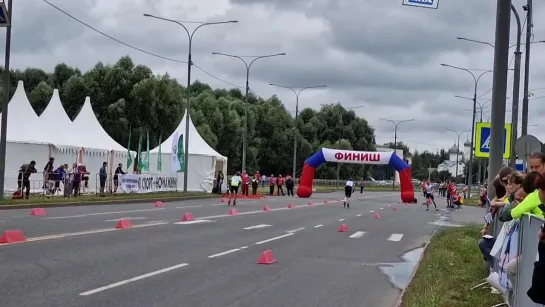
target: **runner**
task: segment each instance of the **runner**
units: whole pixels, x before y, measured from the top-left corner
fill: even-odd
[[[236,172],[234,176],[231,177],[230,182],[230,195],[229,197],[228,206],[231,206],[231,200],[234,196],[233,205],[234,206],[236,206],[236,201],[239,187],[242,180],[241,175],[240,177],[240,172]]]
[[[428,179],[426,186],[426,197],[427,201],[426,204],[427,207],[426,211],[429,211],[429,203],[432,202],[433,202],[434,206],[436,211],[439,211],[434,200],[434,194],[433,196],[434,190],[434,188],[430,181]]]
[[[344,208],[350,208],[350,203],[349,205],[350,198],[354,190],[354,186],[355,184],[352,178],[351,178],[346,182],[345,187],[345,195],[344,204]]]

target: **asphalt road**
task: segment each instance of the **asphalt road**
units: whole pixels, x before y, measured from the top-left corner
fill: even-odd
[[[209,307],[271,307],[290,306],[306,307],[377,306],[394,306],[400,292],[390,285],[387,278],[376,267],[362,264],[392,262],[399,262],[401,254],[422,245],[437,226],[429,223],[438,220],[437,211],[426,212],[421,204],[399,205],[399,193],[373,192],[352,200],[351,209],[344,209],[337,199],[342,193],[316,194],[310,200],[316,205],[308,206],[309,199],[274,197],[264,200],[241,200],[237,205],[238,215],[228,216],[229,208],[217,198],[165,203],[165,208],[155,208],[150,204],[50,208],[44,217],[29,216],[30,210],[0,211],[0,230],[21,229],[30,241],[24,243],[0,245],[0,307],[81,307],[86,306],[138,307]],[[278,261],[273,265],[260,265],[256,263],[264,249],[270,249]],[[133,229],[115,230],[117,219],[130,218]],[[180,221],[184,212],[190,212],[196,220],[188,223]],[[348,226],[348,232],[341,233],[336,230],[344,223]],[[272,210],[264,213],[263,206],[268,205]],[[297,206],[292,209],[285,207],[291,202]]]

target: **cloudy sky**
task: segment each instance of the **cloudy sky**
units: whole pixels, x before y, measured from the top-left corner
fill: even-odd
[[[277,93],[289,110],[295,111],[295,100],[292,91],[268,86],[269,82],[298,87],[326,84],[328,89],[305,91],[300,98],[301,107],[319,108],[321,104],[340,101],[345,107],[365,106],[354,111],[366,118],[375,129],[378,144],[393,140],[393,125],[378,118],[398,120],[416,119],[399,127],[399,138],[414,148],[431,151],[452,146],[456,135],[443,129],[471,130],[471,101],[455,98],[454,95],[472,97],[474,84],[472,77],[466,72],[439,66],[443,63],[471,69],[490,70],[493,64],[493,49],[488,45],[456,40],[457,36],[494,43],[496,1],[441,0],[438,11],[402,6],[400,0],[374,0],[352,1],[326,0],[75,0],[47,0],[101,31],[124,42],[155,54],[182,61],[187,59],[188,40],[183,28],[173,23],[142,17],[146,13],[171,19],[202,22],[236,20],[240,23],[202,27],[198,30],[193,39],[193,62],[216,78],[194,68],[192,77],[215,87],[230,88],[232,84],[243,87],[246,67],[236,59],[212,55],[213,52],[258,56],[286,52],[286,56],[258,60],[251,68],[250,87],[258,96],[267,97]],[[98,61],[112,63],[124,55],[130,55],[136,63],[149,66],[157,73],[167,72],[186,84],[186,65],[142,53],[111,40],[76,22],[41,0],[17,0],[14,8],[12,48],[12,68],[38,67],[50,71],[59,61],[87,70]],[[530,105],[530,125],[540,124],[538,118],[545,115],[545,44],[532,44],[530,90],[533,95]],[[478,88],[484,121],[490,116],[492,74],[481,77]],[[545,4],[534,0],[534,41],[545,40]],[[506,116],[511,122],[512,73],[510,72]],[[545,133],[542,125],[529,127],[529,132],[544,140]],[[513,0],[524,22],[523,0]],[[516,25],[513,18],[511,42],[515,42]],[[196,24],[186,24],[191,31]]]

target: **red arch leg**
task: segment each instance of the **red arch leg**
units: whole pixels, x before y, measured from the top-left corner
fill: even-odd
[[[303,198],[308,198],[312,195],[312,191],[313,181],[316,171],[316,169],[312,167],[307,164],[305,164],[300,178],[300,183],[297,189],[297,193],[298,197]]]

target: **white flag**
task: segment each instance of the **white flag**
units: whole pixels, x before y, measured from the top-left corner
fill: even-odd
[[[171,156],[170,169],[171,173],[177,173],[181,168],[178,157],[177,156],[178,148],[179,134],[180,133],[176,132],[173,137],[171,151]]]

